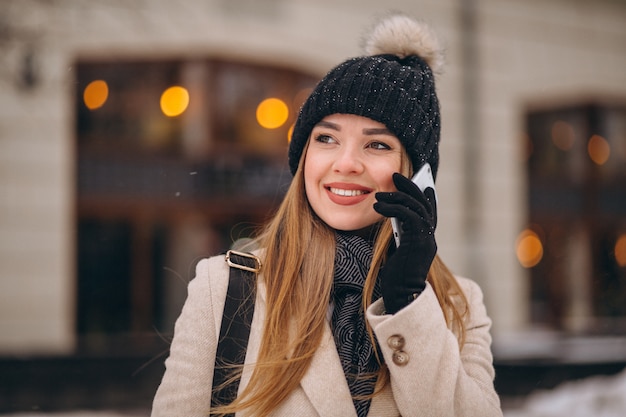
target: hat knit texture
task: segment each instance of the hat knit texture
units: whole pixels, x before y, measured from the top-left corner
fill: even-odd
[[[376,25],[365,43],[367,55],[349,59],[331,70],[317,85],[300,110],[292,135],[289,150],[289,164],[291,172],[295,174],[305,145],[314,126],[326,116],[338,113],[363,116],[384,124],[401,142],[407,151],[415,171],[426,162],[430,163],[434,176],[437,172],[439,160],[440,116],[439,104],[435,89],[434,73],[439,71],[441,64],[441,50],[436,38],[427,26],[404,15],[391,15]]]

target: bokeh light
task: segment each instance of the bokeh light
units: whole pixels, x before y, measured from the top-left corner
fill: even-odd
[[[544,250],[543,249],[543,245],[538,235],[530,229],[526,229],[521,232],[516,241],[516,253],[518,260],[523,267],[528,268],[533,267],[539,263],[543,257]]]
[[[282,126],[287,121],[289,114],[289,109],[285,102],[277,98],[267,98],[258,105],[256,112],[257,122],[263,127],[267,129],[275,129]]]
[[[564,151],[567,151],[571,149],[574,143],[574,129],[566,122],[561,120],[557,120],[553,125],[551,131],[551,135],[552,141],[556,147]]]
[[[616,242],[614,251],[615,253],[615,257],[617,262],[620,267],[626,267],[626,233],[621,235],[620,235]]]
[[[599,135],[593,135],[588,142],[588,150],[589,156],[592,160],[592,161],[598,165],[603,165],[609,159],[610,153],[610,145],[606,139]]]
[[[287,137],[288,143],[291,142],[292,137],[295,125],[296,124],[292,124],[288,130]]]
[[[93,110],[97,109],[103,106],[107,100],[109,91],[107,83],[103,80],[95,80],[88,84],[83,93],[83,99],[85,104],[88,109]]]
[[[161,96],[160,103],[161,109],[164,114],[169,117],[173,117],[178,116],[186,110],[189,104],[189,93],[184,87],[178,86],[173,86],[165,90]]]

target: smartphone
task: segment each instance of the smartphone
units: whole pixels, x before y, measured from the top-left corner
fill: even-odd
[[[436,191],[434,184],[434,180],[431,167],[429,163],[425,163],[419,170],[412,178],[412,182],[416,184],[423,193],[427,188],[432,188],[435,196],[435,200],[438,206],[438,199]],[[394,240],[395,238],[396,247],[399,247],[400,243],[400,233],[401,235],[400,221],[396,218],[391,218]]]

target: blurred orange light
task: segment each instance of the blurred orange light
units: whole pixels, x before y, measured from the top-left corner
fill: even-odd
[[[551,130],[551,134],[552,140],[555,146],[564,151],[568,151],[572,148],[574,141],[574,130],[571,125],[564,121],[560,120],[554,123]]]
[[[263,127],[267,129],[274,129],[282,126],[287,121],[289,114],[289,109],[285,102],[276,98],[267,98],[258,105],[256,112],[257,122]]]
[[[165,90],[161,96],[160,103],[161,109],[164,114],[169,117],[173,117],[178,116],[186,110],[189,104],[189,93],[184,87],[174,86]]]
[[[102,80],[95,80],[88,84],[83,93],[83,99],[85,104],[88,109],[93,110],[100,108],[104,105],[108,97],[108,86],[106,82]]]
[[[543,245],[538,235],[534,231],[527,229],[520,233],[516,241],[516,253],[518,260],[523,267],[528,268],[534,267],[536,265],[540,262],[543,256]]]
[[[617,241],[615,245],[615,257],[617,262],[620,267],[626,267],[626,233],[620,236]]]
[[[292,137],[295,125],[296,124],[292,124],[288,130],[287,136],[288,142],[289,144],[291,141]]]
[[[598,135],[593,135],[588,142],[588,151],[589,155],[593,162],[599,165],[603,165],[608,159],[610,155],[610,145],[606,139]]]

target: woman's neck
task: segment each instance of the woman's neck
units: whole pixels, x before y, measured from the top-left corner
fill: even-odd
[[[361,229],[347,231],[341,230],[337,230],[337,232],[342,234],[353,235],[361,237],[369,242],[373,244],[380,229],[382,222],[376,222],[376,223]]]

